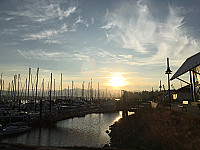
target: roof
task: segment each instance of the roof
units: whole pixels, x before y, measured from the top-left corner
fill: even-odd
[[[172,80],[178,77],[194,68],[200,65],[200,52],[188,58],[187,59],[182,65],[176,72],[172,77],[171,80]]]
[[[177,92],[184,93],[189,92],[190,93],[191,92],[191,88],[190,85],[187,85],[185,86],[178,89],[177,88]]]

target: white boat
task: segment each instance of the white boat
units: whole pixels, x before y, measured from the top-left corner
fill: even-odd
[[[5,128],[1,131],[0,132],[0,136],[4,135],[8,135],[15,134],[27,131],[31,129],[31,127],[27,126],[20,126],[13,125],[9,126]]]

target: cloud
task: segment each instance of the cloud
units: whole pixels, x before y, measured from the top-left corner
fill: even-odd
[[[57,1],[53,2],[50,4],[49,5],[48,1],[39,1],[35,2],[28,2],[23,5],[24,6],[19,6],[17,10],[15,11],[7,11],[8,14],[12,16],[16,16],[27,17],[33,21],[39,22],[43,22],[49,20],[57,18],[57,19],[61,20],[65,18],[68,18],[71,14],[76,13],[77,5],[71,6],[67,7],[69,8],[64,9],[60,6],[63,5],[70,5],[66,3],[64,4],[60,3],[62,2]]]
[[[121,57],[127,59],[132,59],[132,55],[118,55]]]
[[[25,35],[24,38],[24,40],[34,40],[49,39],[45,41],[48,42],[50,37],[52,37],[58,34],[61,34],[68,31],[67,25],[65,24],[63,24],[61,28],[56,30],[57,29],[54,29],[44,30],[38,33],[34,34]],[[53,41],[55,41],[54,39]],[[58,43],[57,41],[56,43]],[[52,43],[52,40],[51,41]]]
[[[136,2],[136,4],[133,2],[125,3],[127,2],[122,3],[120,7],[115,10],[111,11],[107,10],[105,17],[106,23],[101,28],[105,30],[105,32],[108,42],[114,42],[117,47],[121,47],[127,49],[131,49],[134,54],[140,54],[140,58],[135,58],[134,61],[126,61],[126,63],[134,65],[165,65],[166,58],[170,57],[174,66],[180,66],[183,61],[188,57],[198,52],[199,43],[196,42],[191,36],[187,34],[186,29],[183,25],[185,23],[184,18],[182,12],[181,13],[182,8],[178,7],[173,7],[168,4],[168,14],[161,20],[157,18],[151,14],[151,10],[157,8],[152,8],[142,0]]]
[[[95,21],[94,17],[91,17],[91,25],[94,24],[94,19]]]
[[[89,27],[89,23],[86,23],[88,22],[82,19],[83,17],[79,15],[78,18],[75,19],[75,21],[72,26],[70,31],[75,32],[77,29],[78,24],[82,24],[86,26],[87,27]]]
[[[6,34],[4,35],[10,34],[14,34],[20,30],[17,29],[5,29],[0,33],[2,34]]]
[[[49,51],[40,49],[37,49],[33,50],[17,50],[18,53],[26,59],[30,59],[45,60],[61,61],[65,60],[74,61],[80,61],[89,60],[89,56],[88,56],[81,52],[68,53],[63,51]]]

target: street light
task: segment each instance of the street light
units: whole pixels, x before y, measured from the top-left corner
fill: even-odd
[[[168,76],[168,92],[169,96],[168,94],[169,99],[170,111],[171,109],[171,105],[170,92],[170,83],[169,74],[173,73],[172,72],[170,69],[169,64],[169,58],[167,58],[167,71],[166,69],[165,74],[169,75]]]

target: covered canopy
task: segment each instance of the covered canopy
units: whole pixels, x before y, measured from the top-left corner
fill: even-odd
[[[194,68],[200,65],[200,52],[188,58],[187,59],[182,65],[176,72],[172,77],[171,80],[172,80],[178,77]]]

